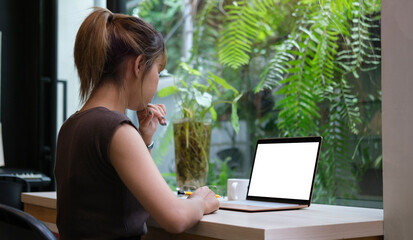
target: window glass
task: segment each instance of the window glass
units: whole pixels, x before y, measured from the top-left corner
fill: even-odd
[[[226,81],[242,95],[237,102],[237,113],[239,121],[239,132],[234,131],[233,104],[215,104],[214,108],[217,119],[213,126],[211,142],[208,184],[224,188],[228,177],[248,178],[257,139],[262,138],[323,135],[323,143],[312,202],[382,208],[381,85],[380,0],[292,0],[278,1],[264,0],[242,1],[199,1],[161,0],[156,1],[143,1],[129,9],[129,13],[141,17],[155,26],[165,37],[168,53],[167,77],[163,87],[179,84],[179,80],[189,81],[196,79],[205,84],[215,76]],[[157,133],[158,145],[153,152],[154,159],[173,189],[176,183],[172,123]],[[171,95],[165,98],[155,97],[154,102],[168,104],[168,119],[172,122],[174,113],[179,113],[179,99]],[[223,90],[221,97],[233,100],[233,94]],[[190,68],[183,69],[181,62],[185,62]]]

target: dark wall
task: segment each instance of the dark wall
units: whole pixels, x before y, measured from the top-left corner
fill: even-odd
[[[122,13],[126,14],[127,11],[126,6],[126,0],[107,0],[106,2],[107,6],[107,10],[108,9],[114,13]]]
[[[56,1],[38,0],[9,1],[0,0],[0,31],[2,31],[1,101],[1,119],[3,131],[3,141],[5,162],[7,167],[26,168],[40,170],[50,176],[53,163],[56,129],[56,64]]]

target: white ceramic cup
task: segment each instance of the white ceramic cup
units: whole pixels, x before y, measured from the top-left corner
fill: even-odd
[[[245,200],[246,198],[249,183],[249,179],[241,179],[231,178],[227,180],[227,192],[228,200]]]

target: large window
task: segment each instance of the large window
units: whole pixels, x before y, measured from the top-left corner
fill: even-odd
[[[321,135],[324,139],[314,193],[313,202],[382,208],[381,139],[381,97],[380,0],[293,0],[213,1],[165,0],[153,1],[147,0],[135,5],[130,1],[129,13],[139,16],[154,25],[165,37],[168,53],[167,77],[160,84],[160,88],[172,84],[182,70],[179,66],[184,62],[201,73],[211,72],[228,82],[244,95],[238,102],[238,112],[240,127],[237,135],[231,126],[231,111],[228,105],[216,105],[218,120],[214,126],[211,143],[209,184],[224,185],[227,177],[249,177],[256,139],[260,138]],[[172,128],[171,124],[157,133],[158,144],[154,151],[154,157],[169,183],[174,186],[174,162]],[[155,102],[167,104],[170,120],[175,107],[171,98],[155,98]]]

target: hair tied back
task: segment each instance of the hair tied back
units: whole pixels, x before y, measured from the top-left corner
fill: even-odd
[[[112,22],[112,21],[114,17],[114,13],[110,12],[108,13],[110,13],[107,21],[108,21],[108,23]]]

